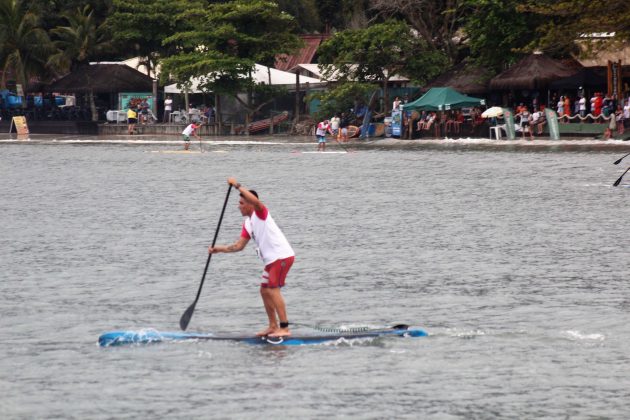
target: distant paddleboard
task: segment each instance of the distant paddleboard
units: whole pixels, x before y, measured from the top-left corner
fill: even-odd
[[[162,150],[157,150],[155,151],[151,151],[151,153],[155,153],[172,154],[198,154],[202,153],[201,151],[183,150],[166,150],[160,151]]]
[[[322,151],[324,152],[316,151],[303,151],[302,154],[345,154],[349,152],[343,151]]]

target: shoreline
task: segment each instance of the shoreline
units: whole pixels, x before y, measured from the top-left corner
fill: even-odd
[[[327,147],[334,149],[348,148],[361,150],[396,149],[402,150],[423,149],[448,149],[509,150],[520,149],[529,150],[540,149],[563,150],[569,151],[594,149],[603,150],[630,151],[630,141],[618,140],[613,139],[605,140],[578,138],[570,138],[558,140],[552,140],[548,138],[537,138],[533,140],[520,139],[516,140],[499,140],[483,138],[465,138],[423,139],[409,140],[393,138],[371,139],[350,141],[346,143],[339,143],[333,140],[327,141]],[[0,136],[0,145],[18,144],[23,145],[62,145],[66,144],[79,145],[96,145],[117,144],[130,146],[137,145],[179,145],[183,143],[180,136],[161,136],[157,139],[155,135],[93,135],[67,134],[63,135],[33,134],[24,139],[18,139],[17,135],[8,133]],[[265,136],[216,136],[202,137],[201,144],[214,145],[301,145],[316,148],[317,142],[310,136],[267,135]],[[191,144],[197,144],[198,140],[191,140]]]

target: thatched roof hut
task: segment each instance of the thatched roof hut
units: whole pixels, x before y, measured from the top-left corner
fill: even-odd
[[[104,93],[131,92],[151,92],[153,80],[152,78],[124,64],[92,64],[90,65],[81,67],[49,85],[46,90],[50,92],[78,93],[83,92]]]
[[[457,91],[470,95],[482,95],[488,92],[488,84],[493,74],[490,70],[484,68],[464,61],[432,80],[420,90],[427,91],[431,88],[436,87],[450,87]]]
[[[533,90],[547,88],[552,81],[571,76],[577,72],[581,66],[577,62],[571,63],[566,63],[551,58],[545,55],[536,53],[526,57],[495,77],[490,82],[490,88],[494,90],[507,90],[526,89]]]

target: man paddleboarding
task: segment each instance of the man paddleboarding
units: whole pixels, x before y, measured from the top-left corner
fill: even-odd
[[[327,132],[332,134],[332,132],[329,120],[325,120],[317,124],[316,131],[316,136],[318,144],[317,151],[325,151],[326,147],[326,134]]]
[[[195,137],[200,141],[200,146],[201,144],[201,139],[199,135],[197,134],[197,130],[200,126],[200,124],[193,122],[186,127],[182,133],[184,142],[184,150],[189,150],[190,141],[190,137],[191,135]]]
[[[240,236],[237,241],[230,245],[219,245],[209,248],[209,253],[238,252],[244,249],[251,238],[257,245],[257,253],[265,265],[260,286],[260,292],[268,318],[268,327],[256,334],[259,336],[282,337],[291,335],[284,298],[281,293],[281,289],[285,284],[286,276],[294,261],[295,254],[291,246],[263,203],[259,200],[256,191],[244,188],[234,178],[230,177],[227,182],[240,192],[238,208],[245,218]]]

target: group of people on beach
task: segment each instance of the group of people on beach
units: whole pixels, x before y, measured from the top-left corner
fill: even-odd
[[[340,142],[348,142],[348,126],[349,124],[344,114],[336,114],[330,119],[325,119],[317,124],[315,130],[315,134],[318,146],[316,151],[325,151],[326,147],[326,135],[330,134],[335,141]]]
[[[130,101],[127,111],[128,133],[131,135],[135,133],[135,128],[138,123],[143,124],[147,124],[151,118],[155,119],[155,117],[150,109],[150,106],[146,98],[138,101]]]
[[[465,117],[461,110],[445,111],[439,115],[435,112],[422,111],[416,125],[418,131],[431,129],[435,123],[439,123],[443,125],[446,133],[452,132],[455,133],[460,133],[461,126],[465,121]]]
[[[587,99],[586,95],[580,94],[573,103],[570,95],[562,95],[556,100],[556,94],[552,100],[556,105],[556,111],[560,120],[568,122],[578,117],[581,122],[608,123],[607,127],[604,133],[604,138],[611,138],[614,132],[618,134],[624,134],[626,128],[630,127],[630,98],[618,99],[616,94],[605,94],[602,92],[595,92],[591,98]]]
[[[583,120],[590,113],[591,116],[596,118],[600,116],[608,117],[618,111],[623,112],[624,103],[628,101],[619,101],[616,94],[605,94],[601,92],[595,92],[589,100],[586,95],[581,94],[574,100],[567,94],[561,95],[558,99],[556,93],[552,98],[552,102],[556,107],[555,109],[559,117],[563,117],[567,120],[574,116],[579,116]]]

